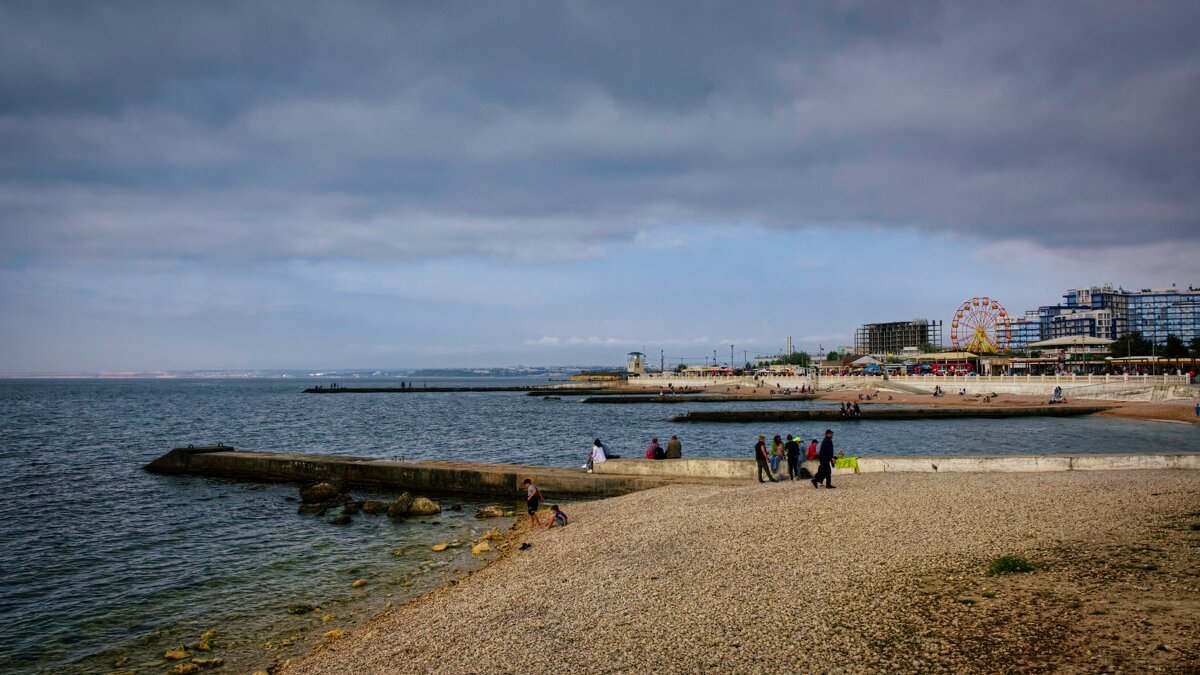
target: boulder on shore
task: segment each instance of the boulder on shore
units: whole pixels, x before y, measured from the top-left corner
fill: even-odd
[[[301,500],[305,503],[314,504],[327,502],[336,499],[339,495],[339,490],[335,485],[325,482],[321,482],[300,490],[300,494]]]
[[[389,518],[397,519],[402,518],[407,515],[414,499],[407,491],[396,498],[389,506],[387,512]]]
[[[435,515],[440,513],[441,509],[439,504],[425,497],[418,497],[412,501],[407,514],[413,516],[418,516]]]
[[[389,506],[386,502],[371,500],[366,500],[361,503],[361,510],[365,513],[373,515],[387,513]]]
[[[478,509],[475,514],[475,518],[495,518],[504,516],[504,511],[498,506],[492,505]]]

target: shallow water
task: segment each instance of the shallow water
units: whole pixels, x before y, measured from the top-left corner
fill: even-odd
[[[229,671],[261,668],[277,655],[294,655],[327,630],[350,627],[388,601],[396,602],[480,563],[463,547],[435,555],[427,547],[440,541],[469,540],[498,523],[472,519],[473,506],[422,522],[394,523],[383,517],[360,515],[347,527],[296,514],[295,487],[149,475],[140,467],[175,446],[223,442],[243,449],[568,466],[581,464],[592,439],[600,435],[616,452],[636,457],[650,436],[680,435],[687,456],[750,456],[756,434],[796,433],[814,439],[828,426],[845,454],[975,454],[1200,451],[1200,436],[1194,427],[1106,418],[894,421],[863,420],[801,425],[669,423],[666,418],[712,404],[595,405],[570,396],[556,402],[514,393],[304,395],[305,382],[282,380],[75,380],[69,381],[6,381],[0,389],[0,517],[0,670],[30,672],[109,672],[120,657],[132,671],[165,670],[162,652],[180,643],[195,645],[202,630],[217,629],[212,655],[227,658]],[[829,402],[720,404],[728,408],[837,407]],[[286,607],[299,602],[322,606],[316,614],[288,615]],[[369,582],[359,590],[349,586],[358,577]]]

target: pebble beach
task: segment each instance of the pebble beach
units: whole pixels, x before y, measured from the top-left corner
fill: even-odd
[[[564,529],[530,531],[518,524],[495,562],[471,575],[387,612],[360,628],[327,641],[306,657],[286,663],[283,672],[299,675],[361,673],[964,672],[1195,672],[1200,657],[1200,475],[1189,470],[1028,474],[869,474],[838,477],[837,490],[814,489],[806,482],[725,486],[681,484],[601,501],[563,505],[573,522]],[[1034,567],[1030,572],[989,576],[989,566],[998,556],[1018,556]]]

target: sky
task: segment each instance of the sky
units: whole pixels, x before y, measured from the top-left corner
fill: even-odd
[[[777,353],[790,335],[799,350],[848,344],[863,323],[949,316],[966,297],[995,296],[1014,314],[1058,301],[1066,289],[1112,282],[1130,288],[1200,285],[1200,6],[1194,2],[598,2],[23,2],[0,2],[0,368],[2,372],[283,368],[380,368],[621,363],[629,350],[697,362],[715,352]]]

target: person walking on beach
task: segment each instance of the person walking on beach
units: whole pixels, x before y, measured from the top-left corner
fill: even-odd
[[[768,453],[765,441],[766,436],[760,435],[755,446],[755,455],[758,473],[758,479],[760,483],[766,482],[763,478],[764,471],[770,482],[777,482],[769,468],[768,459]]]
[[[797,436],[793,435],[785,445],[787,458],[789,479],[794,481],[799,474],[799,461],[801,449],[799,440]]]
[[[821,445],[818,457],[819,461],[819,467],[817,473],[811,481],[814,488],[818,488],[822,479],[824,480],[827,489],[832,489],[835,487],[831,484],[832,468],[832,464],[835,458],[832,437],[834,432],[828,428],[825,433],[825,437]]]
[[[543,498],[540,492],[530,479],[525,479],[523,483],[527,494],[526,495],[527,507],[532,527],[537,527],[541,525],[537,515],[538,509]]]
[[[674,434],[667,444],[665,456],[666,459],[680,459],[682,456],[682,443]]]

